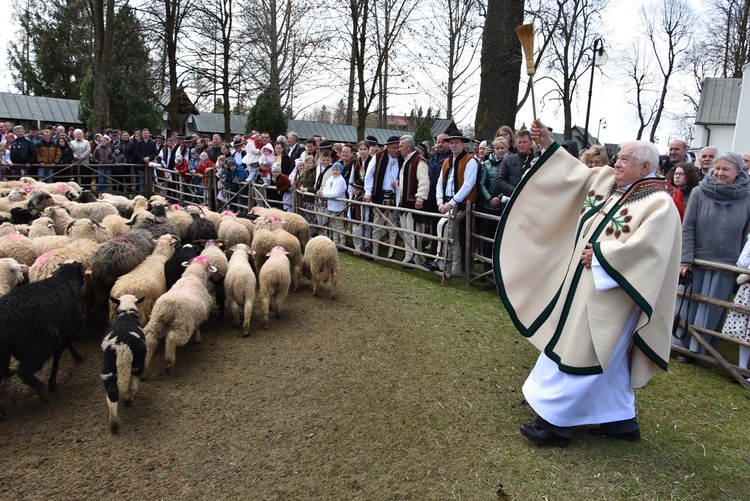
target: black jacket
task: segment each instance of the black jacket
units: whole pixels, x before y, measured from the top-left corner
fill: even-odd
[[[32,142],[28,138],[24,137],[24,138],[13,141],[10,150],[10,159],[13,164],[32,164],[36,163],[36,156],[37,158],[36,148]]]

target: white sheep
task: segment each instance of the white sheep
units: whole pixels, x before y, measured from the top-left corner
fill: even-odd
[[[225,248],[230,249],[236,245],[241,243],[250,247],[252,243],[252,236],[246,227],[234,219],[233,217],[224,215],[222,219],[221,223],[218,229],[218,238],[225,242]]]
[[[169,373],[175,362],[177,346],[184,346],[193,336],[196,342],[200,342],[201,338],[200,328],[207,321],[210,312],[212,301],[207,288],[208,279],[210,274],[216,271],[206,256],[199,256],[184,264],[187,268],[181,277],[170,290],[157,299],[153,309],[151,318],[145,329],[147,348],[145,371],[147,371],[154,352],[161,340],[165,338],[165,368]]]
[[[225,299],[224,280],[226,276],[228,267],[228,260],[224,252],[221,247],[224,244],[210,240],[205,243],[204,248],[200,255],[207,257],[211,265],[217,270],[211,275],[208,286],[209,292],[214,299],[221,318],[225,312]]]
[[[29,269],[29,281],[33,283],[45,279],[63,263],[71,261],[78,261],[88,268],[91,264],[95,253],[99,245],[97,240],[100,227],[96,222],[86,219],[81,219],[74,222],[70,227],[67,245],[51,250],[40,255]]]
[[[51,236],[56,235],[53,220],[48,217],[41,217],[31,222],[29,226],[28,238],[32,239],[44,236]]]
[[[227,308],[227,316],[231,313],[233,324],[237,328],[242,322],[242,336],[247,337],[250,333],[250,324],[256,291],[256,278],[250,265],[249,258],[252,252],[246,244],[238,244],[233,247],[224,284]]]
[[[275,247],[279,245],[276,235],[269,229],[267,222],[264,218],[261,217],[255,220],[255,229],[253,233],[253,238],[251,246],[251,249],[254,253],[255,268],[257,272],[261,269],[266,260],[267,254]]]
[[[283,302],[287,296],[291,281],[289,261],[287,257],[288,252],[282,246],[275,246],[267,255],[268,259],[260,271],[259,276],[259,286],[263,316],[262,325],[264,329],[268,329],[269,307],[272,306],[277,318],[280,318],[282,309]]]
[[[68,210],[59,206],[51,206],[44,209],[43,216],[52,219],[56,235],[66,235],[67,230],[71,223],[75,221],[76,219],[72,217]]]
[[[110,297],[119,297],[128,294],[144,298],[139,307],[140,317],[143,323],[147,324],[150,319],[152,309],[155,302],[160,296],[166,292],[165,264],[167,260],[173,256],[177,239],[171,235],[162,235],[156,242],[154,250],[144,261],[133,270],[117,279],[110,292]],[[118,307],[113,301],[110,305],[110,323],[114,322],[118,313]]]
[[[113,237],[118,237],[122,236],[131,230],[131,227],[127,224],[131,221],[119,215],[112,214],[105,217],[102,222],[102,225],[110,231]]]
[[[127,207],[131,200],[124,196],[107,193],[102,193],[98,196],[101,201],[109,203],[115,206],[122,215],[127,209]]]
[[[307,244],[310,239],[310,227],[304,217],[298,214],[273,208],[263,208],[255,206],[251,212],[267,218],[272,215],[275,215],[285,223],[285,230],[294,235],[298,238],[302,252],[304,252]]]
[[[17,234],[21,233],[16,226],[9,222],[3,222],[0,226],[0,237]]]
[[[313,295],[317,297],[321,284],[327,282],[330,278],[331,284],[331,298],[335,300],[338,276],[340,272],[340,268],[337,248],[333,241],[327,237],[323,236],[316,236],[309,241],[303,257],[302,271],[305,276],[311,280],[313,292]]]
[[[34,245],[33,241],[20,233],[16,233],[0,237],[0,258],[4,258],[9,257],[14,259],[20,263],[31,266],[37,258],[39,254]]]
[[[269,228],[276,237],[278,244],[285,248],[288,253],[288,257],[290,264],[290,268],[292,275],[292,282],[295,292],[298,288],[302,263],[302,255],[299,240],[293,235],[282,228],[282,221],[276,216],[272,215],[269,219]]]
[[[193,220],[192,216],[184,210],[177,204],[173,204],[168,207],[167,217],[172,224],[179,230],[181,242],[188,242],[190,230]]]
[[[9,292],[24,280],[24,274],[28,272],[28,266],[18,263],[14,258],[2,258],[0,261],[0,296],[3,296]]]
[[[116,320],[106,333],[101,344],[103,355],[103,367],[101,375],[107,395],[107,404],[109,412],[110,432],[115,433],[119,431],[118,403],[121,398],[125,406],[129,406],[137,393],[139,382],[139,378],[143,372],[146,354],[146,344],[145,335],[140,322],[137,306],[144,298],[137,298],[132,295],[125,295],[118,298],[109,298],[117,307]]]

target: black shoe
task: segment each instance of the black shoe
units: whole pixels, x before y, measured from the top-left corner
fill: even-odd
[[[561,436],[534,425],[521,425],[519,429],[524,436],[536,443],[542,445],[551,445],[563,448],[568,446],[570,442],[570,438]]]
[[[630,442],[637,442],[641,439],[640,428],[629,432],[621,433],[609,433],[604,431],[600,428],[589,428],[588,432],[593,435],[603,437],[615,438],[623,440]]]
[[[493,282],[485,286],[484,289],[486,291],[493,291],[497,289],[496,284]]]
[[[433,262],[429,263],[427,263],[423,266],[426,268],[431,271],[438,272],[440,271],[440,269],[437,263]]]
[[[674,356],[675,360],[682,363],[689,364],[693,362],[692,358],[685,355],[679,354],[678,354]]]

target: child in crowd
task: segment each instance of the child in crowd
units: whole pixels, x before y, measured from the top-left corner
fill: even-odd
[[[730,310],[726,318],[722,331],[722,333],[744,342],[750,342],[750,316],[746,314],[734,310]],[[736,279],[738,284],[741,284],[735,296],[734,301],[736,305],[748,307],[750,304],[750,275],[746,274],[741,274]],[[744,247],[736,264],[740,267],[745,268],[750,268],[750,239]],[[750,347],[740,344],[738,366],[743,369],[747,369],[750,356]],[[750,377],[746,380],[750,383]]]
[[[333,160],[331,154],[331,150],[323,150],[318,160],[320,165],[316,170],[316,174],[314,192],[317,194],[325,187],[328,180],[332,176],[331,167]],[[326,201],[320,198],[315,198],[316,221],[319,226],[324,227],[328,226],[328,218],[325,214],[327,213],[327,205]],[[316,229],[317,234],[331,237],[330,231],[320,228]]]
[[[116,164],[122,164],[126,163],[126,160],[124,155],[121,150],[121,146],[117,145],[116,145],[113,150],[114,159]]]
[[[279,200],[283,201],[283,209],[289,213],[292,209],[292,204],[293,192],[291,182],[288,176],[282,173],[281,165],[278,163],[273,163],[271,170],[272,179],[271,183],[275,190]]]
[[[303,161],[297,160],[297,179],[294,187],[302,192],[314,194],[314,188],[316,177],[316,164],[314,154],[306,157]],[[302,215],[309,224],[315,224],[317,221],[315,215],[315,200],[307,196],[302,196]]]
[[[330,220],[330,226],[332,229],[333,240],[337,247],[346,245],[346,233],[343,219],[340,219],[346,209],[347,205],[346,201],[335,199],[346,198],[347,190],[347,184],[342,175],[343,166],[338,161],[330,167],[331,175],[328,179],[324,188],[319,190],[316,195],[327,200],[327,213],[333,216]]]

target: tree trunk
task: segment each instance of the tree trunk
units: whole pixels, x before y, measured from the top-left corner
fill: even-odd
[[[92,119],[93,131],[102,131],[109,125],[110,105],[108,91],[109,69],[114,37],[114,0],[90,0],[90,10],[94,27],[95,50],[93,67],[94,83]]]
[[[522,60],[520,43],[515,32],[515,27],[523,22],[524,0],[488,0],[487,15],[483,35],[481,58],[481,74],[479,98],[475,123],[475,136],[481,138],[492,138],[499,126],[506,125],[515,128],[518,93]]]

